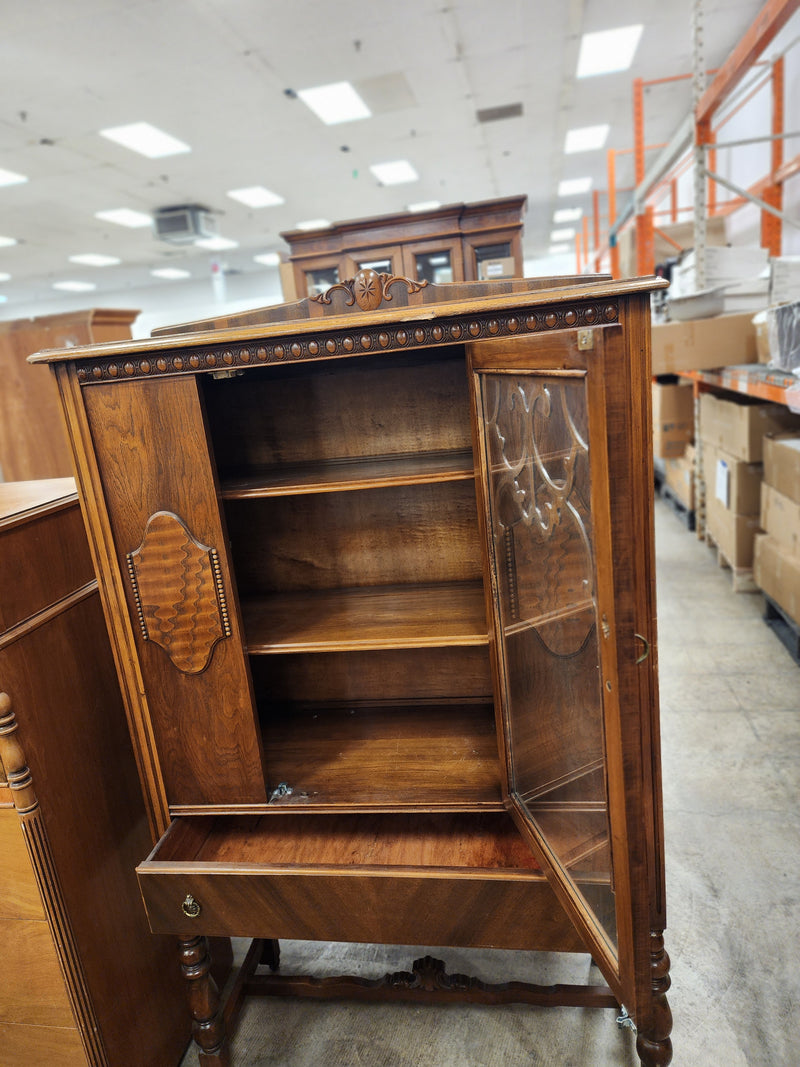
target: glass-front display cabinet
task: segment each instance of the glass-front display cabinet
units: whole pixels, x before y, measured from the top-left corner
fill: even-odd
[[[354,278],[359,270],[373,270],[379,274],[408,277],[412,281],[439,284],[521,277],[523,272],[521,240],[526,197],[519,196],[489,201],[450,205],[417,213],[406,212],[339,223],[321,229],[286,232],[281,235],[289,247],[289,260],[292,265],[292,291],[285,294],[287,299],[317,295],[328,285]]]
[[[178,936],[203,1063],[228,1063],[222,1009],[208,974],[208,936],[253,937],[239,991],[288,992],[277,965],[279,938],[587,953],[601,970],[606,986],[488,985],[448,974],[429,956],[381,984],[347,976],[291,986],[316,995],[524,1001],[626,1009],[642,1064],[661,1067],[671,1060],[656,662],[651,453],[649,299],[659,280],[553,279],[434,283],[454,267],[430,244],[419,249],[417,278],[389,276],[373,244],[355,276],[295,304],[159,331],[149,340],[38,354],[55,372],[69,428],[77,477],[156,846],[137,868],[151,930]]]

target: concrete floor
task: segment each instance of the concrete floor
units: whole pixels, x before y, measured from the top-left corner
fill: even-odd
[[[664,791],[669,922],[665,943],[671,957],[674,1064],[678,1067],[795,1067],[800,1061],[800,728],[800,670],[763,621],[760,595],[732,593],[730,573],[718,567],[715,554],[691,534],[664,504],[656,505]],[[636,1067],[633,1035],[616,1027],[612,1010],[540,1009],[519,1005],[493,1007],[378,1005],[264,998],[248,1002],[231,1043],[234,1067],[535,1067]],[[449,971],[475,974],[487,980],[600,981],[588,958],[436,949]],[[284,942],[281,949],[286,973],[358,973],[377,978],[388,970],[407,969],[421,950]],[[189,1049],[181,1067],[196,1067],[196,1053]]]

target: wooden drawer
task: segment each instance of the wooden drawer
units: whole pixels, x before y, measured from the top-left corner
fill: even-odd
[[[149,858],[136,869],[153,932],[213,935],[561,951],[586,951],[533,858],[506,813],[465,813],[350,815],[282,815],[176,818]],[[188,919],[181,908],[189,895],[200,907],[199,915]]]

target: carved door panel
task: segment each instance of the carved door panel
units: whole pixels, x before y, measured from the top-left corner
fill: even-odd
[[[551,334],[472,346],[471,358],[489,567],[491,576],[501,733],[505,742],[508,805],[588,947],[617,995],[633,1008],[634,957],[644,958],[650,929],[633,929],[634,915],[648,915],[645,871],[632,871],[629,856],[629,794],[620,736],[619,672],[630,668],[619,660],[618,649],[633,644],[619,640],[615,569],[627,555],[613,542],[609,486],[614,486],[618,458],[609,447],[609,424],[621,414],[621,393],[610,384],[623,351],[620,326]]]
[[[227,545],[197,383],[193,377],[93,385],[82,389],[126,603],[119,607],[130,616],[130,635],[144,683],[142,694],[133,693],[132,704],[153,731],[168,803],[173,813],[194,806],[265,801],[265,789],[260,738],[227,554]]]

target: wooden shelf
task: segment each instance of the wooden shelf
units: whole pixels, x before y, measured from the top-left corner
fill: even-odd
[[[494,714],[490,705],[445,705],[378,708],[365,708],[265,709],[262,726],[265,756],[271,784],[287,783],[293,793],[275,799],[272,806],[278,811],[289,807],[384,811],[404,808],[466,810],[501,808],[500,777]]]
[[[242,604],[247,653],[258,654],[489,645],[483,588],[480,582],[421,585],[364,587],[335,590],[290,592],[271,595]]]
[[[758,364],[745,364],[706,370],[681,371],[678,376],[706,385],[724,389],[759,399],[786,405],[786,389],[797,384],[797,378],[790,373]]]
[[[420,455],[402,455],[323,461],[317,464],[293,464],[264,469],[244,476],[223,479],[221,494],[224,499],[242,499],[332,492],[472,479],[474,475],[472,451],[437,452]]]
[[[159,847],[159,862],[285,867],[410,868],[540,872],[536,860],[506,812],[462,813],[380,813],[349,815],[292,814],[284,811],[278,820],[267,815],[179,818]]]

